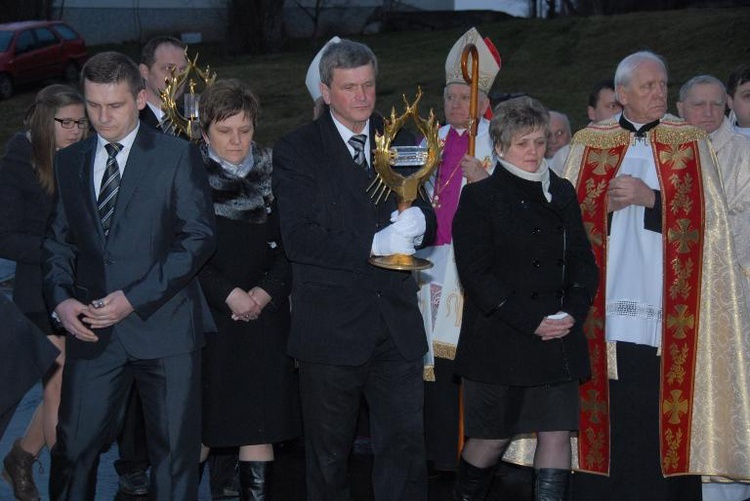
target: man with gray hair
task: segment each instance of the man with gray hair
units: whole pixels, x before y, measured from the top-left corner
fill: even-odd
[[[738,263],[744,272],[745,297],[746,305],[750,295],[750,225],[750,211],[748,207],[750,200],[750,139],[735,131],[724,112],[727,101],[727,96],[723,82],[710,75],[701,75],[692,78],[684,84],[680,90],[677,104],[678,114],[690,124],[703,129],[708,133],[718,159],[718,166],[729,211],[729,218],[736,248]],[[703,501],[740,501],[750,497],[750,486],[743,483],[712,482],[703,484]]]
[[[372,162],[376,131],[382,131],[383,121],[374,113],[377,65],[375,56],[366,45],[347,40],[327,46],[320,60],[320,91],[329,109],[314,121],[280,138],[274,149],[273,190],[277,198],[285,251],[293,267],[292,320],[288,353],[299,360],[302,408],[304,425],[308,501],[350,501],[347,477],[348,463],[361,396],[369,406],[374,458],[373,487],[375,501],[418,501],[427,499],[427,481],[423,423],[423,356],[427,349],[425,331],[417,303],[417,285],[409,272],[378,268],[367,261],[371,255],[414,254],[415,247],[432,243],[436,219],[430,206],[412,206],[399,214],[394,196],[376,204],[366,192],[373,178]]]
[[[621,60],[615,75],[616,94],[624,110],[615,121],[592,124],[574,136],[564,174],[576,185],[584,222],[601,272],[599,288],[585,325],[592,361],[592,379],[581,386],[581,416],[577,459],[580,472],[573,477],[573,497],[577,500],[628,501],[638,499],[687,501],[701,499],[700,474],[750,478],[750,466],[741,454],[724,454],[736,444],[750,444],[750,411],[745,404],[747,390],[748,318],[721,183],[705,132],[667,114],[667,69],[661,57],[643,50]]]

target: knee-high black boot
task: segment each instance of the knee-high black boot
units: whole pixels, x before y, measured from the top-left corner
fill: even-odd
[[[473,465],[461,458],[459,464],[459,468],[457,476],[457,482],[454,491],[454,501],[484,501],[489,491],[494,476],[495,466],[480,468]]]
[[[240,490],[240,497],[241,501],[272,501],[271,488],[271,477],[273,461],[267,461],[263,462],[255,461],[239,461],[238,466],[239,470]]]
[[[541,468],[543,469],[535,469],[535,501],[565,501],[567,497],[567,492],[570,476],[570,471],[562,469]]]

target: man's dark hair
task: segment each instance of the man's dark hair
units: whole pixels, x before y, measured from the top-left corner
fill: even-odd
[[[158,36],[149,40],[143,47],[141,53],[141,60],[140,62],[149,68],[155,63],[155,53],[158,48],[163,45],[171,45],[183,50],[186,48],[186,44],[176,38],[169,36]]]
[[[84,65],[81,72],[81,84],[83,88],[86,81],[99,84],[117,84],[125,81],[134,97],[144,88],[144,82],[141,76],[138,66],[127,56],[118,52],[111,51],[99,53],[91,57]]]
[[[736,67],[731,73],[727,81],[726,89],[729,96],[733,97],[738,86],[750,81],[750,64],[744,63]]]
[[[590,93],[588,99],[588,105],[592,107],[592,108],[596,108],[599,100],[601,90],[608,89],[614,91],[615,89],[614,85],[614,81],[611,77],[610,79],[605,79],[600,81],[595,84]]]
[[[378,68],[377,58],[369,47],[364,44],[346,39],[342,39],[339,43],[334,43],[328,44],[321,57],[319,68],[322,83],[329,87],[332,81],[334,69],[338,68],[343,69],[351,69],[361,67],[369,64],[373,66],[375,76],[377,76]]]

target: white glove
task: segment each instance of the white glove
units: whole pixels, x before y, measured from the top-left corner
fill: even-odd
[[[398,232],[405,237],[410,238],[422,237],[426,230],[426,221],[424,215],[420,209],[416,207],[409,207],[402,212],[394,211],[391,215],[391,221]]]
[[[391,224],[374,234],[371,250],[372,254],[379,256],[398,254],[402,254],[411,255],[415,253],[415,250],[412,237],[406,237],[400,234],[396,229],[394,224]]]

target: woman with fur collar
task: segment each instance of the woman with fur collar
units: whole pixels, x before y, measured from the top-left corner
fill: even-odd
[[[291,288],[291,268],[282,248],[277,211],[271,188],[271,150],[257,146],[253,141],[259,110],[258,99],[245,83],[235,79],[217,81],[201,95],[200,112],[204,153],[214,200],[214,209],[217,220],[217,250],[200,274],[200,280],[218,328],[218,334],[208,336],[203,355],[203,448],[200,461],[205,461],[210,447],[239,447],[239,472],[241,500],[270,499],[269,474],[274,459],[272,443],[292,438],[299,433],[299,418],[297,384],[292,361],[285,353],[290,321],[288,296]]]

